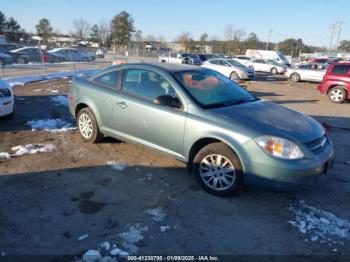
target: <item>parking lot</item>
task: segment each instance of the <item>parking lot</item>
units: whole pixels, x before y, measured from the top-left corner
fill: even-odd
[[[321,255],[350,254],[350,171],[350,119],[349,104],[333,104],[316,90],[317,85],[312,83],[294,83],[282,77],[259,74],[254,80],[247,83],[248,90],[258,97],[307,114],[329,127],[329,134],[335,146],[336,156],[334,167],[312,187],[295,192],[278,192],[246,185],[239,194],[229,198],[214,197],[202,191],[193,178],[186,173],[186,165],[137,145],[121,142],[108,137],[98,144],[89,144],[81,139],[62,97],[67,94],[69,79],[31,83],[26,85],[14,87],[16,107],[13,119],[0,119],[0,152],[10,152],[13,146],[33,144],[52,145],[50,152],[14,156],[0,159],[0,200],[2,204],[0,211],[0,253],[8,255],[77,255],[77,259],[89,249],[106,249],[101,243],[106,242],[131,254],[260,255]],[[66,123],[66,130],[47,131],[33,128],[27,121],[58,118]],[[306,223],[314,226],[309,228],[302,224],[304,219]],[[319,222],[329,225],[326,230]]]

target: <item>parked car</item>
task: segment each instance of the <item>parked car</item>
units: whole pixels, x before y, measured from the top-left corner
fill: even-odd
[[[7,83],[6,81],[2,80],[0,80],[0,117],[10,116],[13,114],[14,108],[14,97],[12,89]]]
[[[200,65],[201,63],[201,61],[198,55],[194,55],[187,53],[171,53],[168,55],[163,55],[159,56],[159,62],[166,63],[185,64]]]
[[[273,60],[261,59],[253,59],[249,60],[241,59],[233,58],[239,62],[241,62],[245,65],[252,68],[256,71],[261,72],[270,73],[274,75],[277,74],[282,74],[286,72],[286,66],[282,66],[282,65]]]
[[[13,62],[12,57],[6,53],[2,53],[0,50],[0,64],[3,65],[12,64]]]
[[[143,145],[174,157],[179,160],[187,163],[189,171],[194,174],[200,185],[209,192],[216,195],[227,195],[237,192],[244,182],[262,185],[280,189],[288,189],[308,185],[330,168],[334,153],[333,146],[323,127],[313,118],[271,102],[260,100],[220,73],[203,67],[160,63],[154,64],[144,64],[125,64],[109,67],[89,77],[72,80],[68,96],[70,113],[76,118],[79,131],[84,140],[91,142],[98,142],[105,136],[111,136],[123,140]]]
[[[232,80],[248,80],[254,77],[255,73],[253,68],[249,68],[240,63],[239,62],[232,59],[221,59],[217,58],[219,59],[211,59],[203,63],[202,66],[216,71],[224,75]]]
[[[7,43],[5,44],[0,44],[0,47],[7,50],[8,51],[14,50],[17,49],[24,47],[23,45],[17,44],[13,44]]]
[[[1,47],[0,48],[0,53],[3,53],[8,55],[11,56],[13,62],[16,63],[21,64],[25,64],[29,62],[29,56],[25,54],[20,52],[16,53],[13,53]]]
[[[48,53],[55,55],[57,55],[63,57],[65,62],[66,61],[71,62],[73,57],[73,61],[76,62],[89,62],[93,61],[92,57],[89,55],[82,52],[78,51],[74,49],[64,48],[54,48],[56,49],[49,50]]]
[[[27,55],[29,58],[29,62],[34,62],[41,63],[42,61],[42,57],[40,49],[37,47],[22,47],[24,48],[14,49],[16,50],[11,50],[11,53],[19,53]],[[47,58],[47,62],[52,63],[57,63],[62,62],[64,61],[64,57],[58,54],[48,53],[50,52],[45,52]]]
[[[101,47],[97,48],[95,55],[96,55],[96,58],[104,58],[106,53],[107,53],[107,49],[104,47]]]
[[[347,63],[343,62],[334,63],[329,66],[323,78],[322,83],[318,86],[318,90],[323,94],[325,94],[328,96],[329,100],[335,103],[343,103],[345,100],[350,99],[350,64],[348,61]]]
[[[250,49],[246,50],[246,56],[249,57],[257,59],[269,60],[273,60],[274,61],[280,65],[289,67],[291,65],[290,63],[283,53],[279,52],[280,51],[264,50],[263,50]]]
[[[322,81],[323,77],[326,72],[325,66],[321,64],[310,63],[306,63],[304,64],[300,64],[292,68],[288,68],[286,72],[285,71],[285,76],[295,82],[303,81],[320,82]]]

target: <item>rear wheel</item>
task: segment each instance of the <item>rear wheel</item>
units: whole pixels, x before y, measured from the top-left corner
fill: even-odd
[[[279,73],[278,72],[277,68],[274,67],[270,70],[271,74],[275,75]]]
[[[334,103],[342,103],[346,100],[347,94],[346,90],[341,86],[338,86],[331,88],[328,93],[328,98]]]
[[[99,130],[96,119],[92,111],[88,108],[84,108],[79,111],[77,119],[78,124],[78,128],[80,132],[80,133],[84,139],[85,140],[89,142],[96,143],[102,140],[103,139],[103,135]]]
[[[219,196],[226,196],[234,194],[240,189],[243,184],[243,176],[242,167],[240,161],[234,152],[225,144],[221,142],[210,144],[201,149],[194,158],[192,165],[192,170],[197,180],[204,190],[205,190],[211,194]]]
[[[291,73],[290,79],[295,82],[299,82],[300,80],[300,75],[297,73],[293,73],[292,75]]]
[[[0,59],[0,63],[1,65],[5,65],[5,61],[2,59]]]

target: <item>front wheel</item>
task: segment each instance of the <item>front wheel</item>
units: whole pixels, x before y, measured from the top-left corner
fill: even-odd
[[[339,103],[337,104],[343,103],[346,99],[347,95],[346,91],[343,87],[339,86],[337,86],[332,88],[331,88],[328,93],[328,98],[334,103]]]
[[[103,139],[103,135],[99,130],[96,119],[92,111],[88,108],[83,108],[83,109],[79,111],[77,119],[78,124],[78,128],[80,132],[80,133],[84,139],[85,140],[89,142],[96,143],[102,140]]]
[[[205,190],[211,194],[219,196],[226,196],[234,194],[240,189],[243,184],[243,176],[242,167],[240,161],[234,152],[224,143],[219,142],[217,143],[209,144],[201,149],[194,158],[192,165],[192,170],[197,180],[204,190]]]
[[[272,72],[270,73],[274,75],[278,74],[278,72],[277,68],[273,67],[270,72]]]
[[[293,73],[292,75],[291,73],[290,79],[295,82],[299,82],[300,80],[300,75],[297,73]]]
[[[239,80],[239,76],[237,72],[232,72],[230,75],[230,79],[234,81]]]

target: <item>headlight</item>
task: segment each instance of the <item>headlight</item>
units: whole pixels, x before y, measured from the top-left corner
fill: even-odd
[[[293,142],[289,140],[277,137],[271,136],[262,136],[255,139],[256,142],[262,150],[268,154],[272,155],[272,156],[284,159],[298,159],[303,158],[303,154],[298,146]]]

